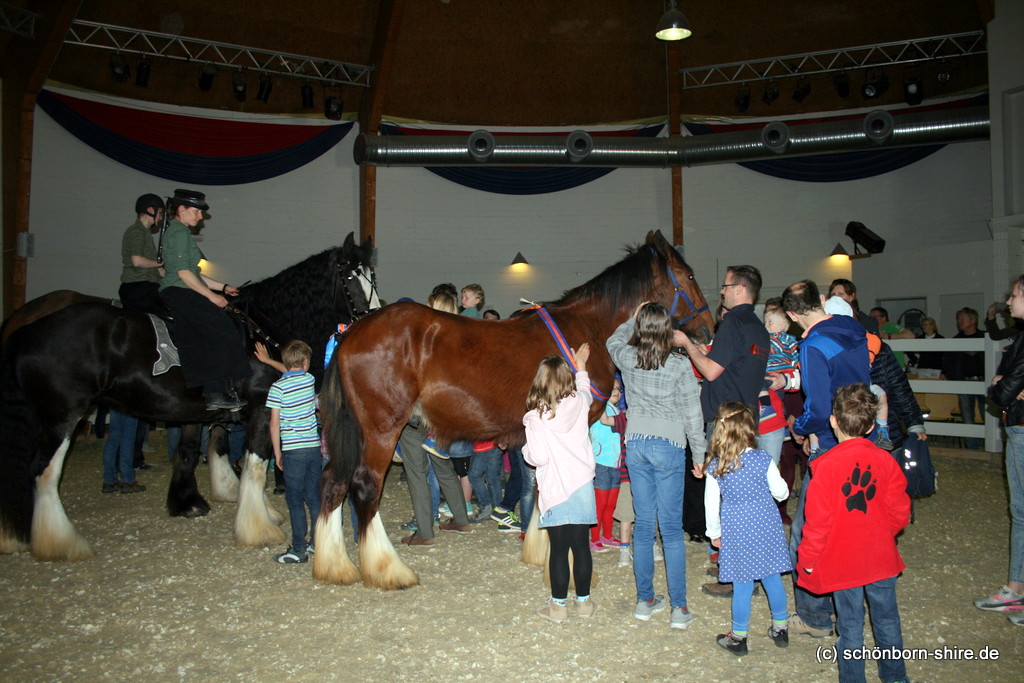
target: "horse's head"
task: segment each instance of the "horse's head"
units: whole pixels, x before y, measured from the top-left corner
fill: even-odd
[[[339,250],[337,256],[334,288],[334,296],[337,309],[348,317],[348,322],[353,322],[380,307],[374,271],[375,255],[371,238],[367,238],[361,246],[357,245],[351,232]]]
[[[655,274],[655,298],[665,304],[669,311],[675,326],[684,331],[697,343],[706,344],[711,341],[714,322],[706,300],[694,276],[693,271],[676,250],[662,235],[660,231],[650,231],[647,236],[645,245],[660,257],[664,264],[663,270]]]

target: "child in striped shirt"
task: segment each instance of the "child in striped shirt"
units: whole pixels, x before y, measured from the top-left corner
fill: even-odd
[[[291,522],[292,542],[288,550],[274,557],[277,562],[287,564],[307,562],[314,551],[313,545],[306,542],[307,531],[315,528],[320,505],[320,481],[323,464],[316,415],[316,399],[313,376],[308,372],[311,356],[311,348],[302,341],[293,340],[284,347],[281,358],[286,371],[270,388],[266,403],[270,411],[270,434],[276,461],[285,478],[285,496]],[[307,526],[306,507],[310,518]]]

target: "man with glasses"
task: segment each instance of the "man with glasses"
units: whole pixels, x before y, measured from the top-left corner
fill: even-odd
[[[716,411],[723,402],[736,401],[745,403],[751,407],[755,415],[759,414],[758,396],[764,386],[770,343],[768,331],[755,313],[754,306],[760,291],[762,280],[758,269],[749,265],[734,265],[727,268],[720,291],[723,309],[723,317],[717,328],[711,349],[707,350],[694,344],[683,331],[674,331],[674,343],[685,350],[696,370],[702,375],[701,402],[707,437],[710,442]],[[720,597],[730,597],[733,585],[713,582],[704,585],[702,591]],[[698,508],[703,510],[703,487],[687,486],[684,497],[699,496]]]

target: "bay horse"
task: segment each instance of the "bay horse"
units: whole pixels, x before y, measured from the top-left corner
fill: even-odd
[[[11,335],[4,349],[0,380],[0,500],[0,552],[10,553],[27,546],[38,560],[80,560],[93,553],[68,518],[59,496],[59,481],[75,426],[93,404],[101,404],[146,419],[186,423],[167,495],[167,509],[171,516],[201,517],[211,509],[197,488],[195,477],[200,423],[243,421],[247,424],[245,465],[239,487],[234,539],[239,545],[262,546],[286,540],[278,525],[284,518],[267,503],[264,487],[267,461],[272,455],[265,398],[278,372],[249,356],[253,373],[240,389],[248,404],[240,413],[206,410],[200,387],[187,389],[179,366],[153,377],[153,367],[158,355],[153,324],[148,316],[97,302],[72,304],[21,327]],[[243,287],[231,307],[247,313],[248,350],[252,350],[254,330],[279,343],[302,338],[322,359],[326,342],[340,322],[351,322],[379,305],[371,267],[372,249],[369,241],[358,247],[350,233],[342,246],[317,254],[275,276]]]
[[[591,420],[598,419],[612,385],[614,368],[605,347],[606,340],[642,301],[659,301],[671,311],[674,323],[698,340],[710,340],[713,320],[691,269],[659,232],[653,232],[625,258],[588,282],[565,293],[559,300],[503,321],[485,321],[443,313],[415,303],[394,303],[360,320],[345,333],[327,370],[320,401],[325,430],[324,440],[330,456],[322,484],[322,504],[315,532],[314,579],[325,583],[352,584],[361,577],[365,585],[388,589],[405,589],[420,582],[416,574],[399,558],[380,521],[379,506],[386,472],[402,428],[414,412],[427,420],[442,446],[453,439],[490,440],[519,445],[526,440],[522,423],[528,390],[540,360],[559,349],[543,318],[544,310],[562,331],[566,347],[577,348],[585,341],[592,347],[588,368],[593,387],[604,394],[591,407]],[[340,507],[346,495],[351,496],[358,518],[360,570],[352,563],[345,549]]]

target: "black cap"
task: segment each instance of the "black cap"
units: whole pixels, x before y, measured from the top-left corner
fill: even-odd
[[[145,214],[155,218],[156,210],[164,210],[165,206],[162,198],[157,195],[151,193],[142,195],[137,200],[135,206],[135,211],[137,215]],[[153,210],[152,214],[149,210]]]
[[[203,211],[207,211],[209,207],[205,199],[205,194],[197,191],[182,189],[176,189],[169,203],[197,208]]]

